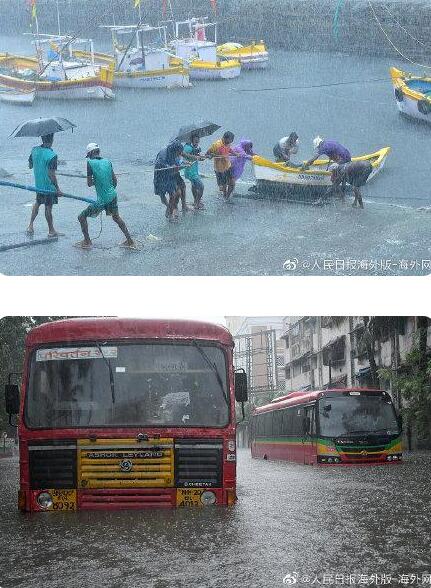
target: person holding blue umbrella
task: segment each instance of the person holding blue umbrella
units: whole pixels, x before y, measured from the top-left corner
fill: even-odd
[[[29,157],[29,168],[33,169],[35,184],[36,188],[40,190],[36,195],[36,201],[33,206],[29,225],[27,229],[27,235],[34,235],[34,222],[39,212],[39,209],[42,204],[45,206],[45,216],[48,226],[48,237],[52,238],[56,237],[60,234],[54,229],[52,209],[53,205],[58,203],[58,198],[62,193],[59,187],[56,175],[57,165],[57,155],[52,148],[54,136],[53,134],[42,135],[42,144],[33,148]],[[54,193],[50,194],[42,192],[45,190]]]
[[[56,175],[58,158],[52,147],[55,133],[73,128],[77,126],[65,118],[57,117],[45,118],[41,118],[29,120],[17,126],[11,134],[12,137],[42,137],[42,145],[33,147],[29,157],[29,168],[33,170],[34,175],[35,187],[38,191],[36,197],[36,201],[33,207],[29,225],[27,229],[27,234],[34,235],[34,222],[38,214],[41,205],[45,205],[45,217],[49,228],[48,238],[58,237],[60,233],[54,229],[52,210],[53,205],[58,203],[58,197],[63,195],[59,187]]]

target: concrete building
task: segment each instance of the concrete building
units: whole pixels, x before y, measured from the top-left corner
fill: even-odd
[[[402,370],[405,357],[414,345],[418,332],[418,317],[389,317],[386,325],[384,320],[380,321],[378,335],[372,343],[365,323],[368,317],[284,317],[285,362],[286,391],[320,389],[332,387],[368,386],[372,384],[370,361],[370,345],[373,351],[376,368],[390,368],[394,370]],[[401,399],[392,389],[391,382],[380,379],[379,386],[391,393],[396,406],[400,409]],[[428,325],[427,344],[431,354],[431,327]]]

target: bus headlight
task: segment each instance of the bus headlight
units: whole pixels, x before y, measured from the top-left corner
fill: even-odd
[[[44,509],[48,509],[52,507],[53,503],[51,495],[47,492],[41,492],[37,497],[37,502],[40,507]]]
[[[214,492],[210,491],[204,491],[201,495],[200,499],[203,505],[212,505],[216,503],[216,496]]]

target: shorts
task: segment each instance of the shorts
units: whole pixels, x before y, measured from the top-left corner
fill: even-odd
[[[180,181],[185,186],[184,181],[179,174],[172,175],[171,173],[167,174],[165,170],[159,171],[155,170],[154,179],[154,194],[162,198],[167,194],[171,196],[177,191],[180,186]]]
[[[178,173],[176,174],[175,175],[175,180],[177,188],[178,189],[184,190],[186,189],[186,185],[184,180],[180,174]]]
[[[196,176],[192,178],[188,178],[191,183],[193,189],[194,188],[203,191],[204,189],[204,185],[200,177]]]
[[[55,195],[41,194],[37,193],[36,198],[36,203],[40,205],[44,204],[45,205],[49,205],[58,204],[58,199],[57,195]]]
[[[232,168],[229,168],[229,169],[223,172],[215,172],[218,186],[221,187],[225,186],[232,180],[233,176],[232,172]]]
[[[87,218],[90,217],[94,218],[104,211],[107,216],[112,216],[118,214],[118,204],[116,196],[114,199],[105,205],[101,204],[90,204],[87,208],[83,210],[79,216]]]

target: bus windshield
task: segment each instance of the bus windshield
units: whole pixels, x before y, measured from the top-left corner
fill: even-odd
[[[400,433],[394,407],[388,395],[375,394],[369,395],[361,393],[353,396],[349,394],[335,397],[324,397],[319,402],[319,415],[320,435],[326,437],[336,437],[350,434],[375,433],[394,435]]]
[[[31,428],[55,428],[133,426],[221,427],[227,425],[229,420],[229,402],[225,356],[222,350],[216,346],[201,342],[188,344],[136,344],[96,343],[73,347],[40,348],[32,355],[30,376],[25,408],[26,425]]]

